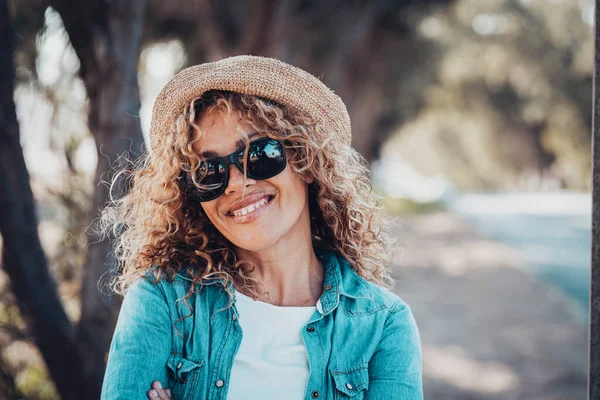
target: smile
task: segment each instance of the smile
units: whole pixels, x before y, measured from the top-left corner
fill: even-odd
[[[273,200],[274,196],[267,196],[269,197],[264,197],[255,202],[244,207],[240,209],[230,211],[227,215],[232,218],[236,222],[249,222],[259,216],[260,212],[268,206],[272,200]]]

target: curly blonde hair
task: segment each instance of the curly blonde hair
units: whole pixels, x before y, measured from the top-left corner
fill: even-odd
[[[173,279],[175,274],[185,270],[195,284],[218,279],[225,289],[232,283],[239,289],[256,295],[258,282],[248,277],[249,262],[237,259],[231,243],[217,230],[204,213],[200,204],[187,196],[179,178],[182,171],[197,172],[201,159],[192,147],[202,135],[196,123],[202,114],[213,110],[237,113],[242,123],[247,123],[259,134],[281,141],[293,155],[287,161],[294,172],[315,179],[309,186],[309,207],[313,245],[337,251],[346,258],[359,275],[383,287],[390,287],[394,284],[388,272],[392,251],[392,241],[377,198],[373,193],[366,163],[359,153],[334,133],[326,131],[309,116],[260,97],[216,90],[207,92],[190,103],[177,119],[163,146],[154,153],[143,156],[132,170],[124,171],[129,183],[129,192],[120,198],[112,200],[102,212],[99,227],[103,234],[114,238],[115,255],[121,269],[112,282],[113,290],[123,295],[134,281],[145,275],[148,270],[155,266],[157,283],[163,276]],[[196,285],[192,283],[188,295],[192,294]]]

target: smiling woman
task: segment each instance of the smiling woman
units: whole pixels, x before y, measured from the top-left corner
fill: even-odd
[[[343,101],[311,74],[276,60],[250,56],[238,56],[185,69],[164,87],[154,106],[151,130],[151,152],[133,173],[130,193],[105,208],[101,221],[105,232],[116,233],[115,249],[122,268],[114,283],[115,290],[125,296],[110,349],[101,399],[131,399],[146,395],[152,399],[304,399],[309,398],[422,399],[421,347],[417,327],[408,304],[388,290],[392,281],[388,272],[392,248],[385,223],[372,191],[364,161],[351,146],[350,121]]]

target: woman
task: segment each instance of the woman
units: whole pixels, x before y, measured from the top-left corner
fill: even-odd
[[[126,293],[110,349],[102,394],[102,399],[131,399],[146,396],[151,399],[342,399],[422,399],[421,347],[417,327],[408,305],[387,289],[392,281],[387,270],[391,255],[390,241],[362,159],[351,146],[350,122],[344,103],[313,75],[271,58],[240,56],[184,69],[167,84],[158,97],[153,110],[150,153],[133,175],[128,195],[103,210],[104,231],[117,233],[116,254],[123,267],[115,288]]]

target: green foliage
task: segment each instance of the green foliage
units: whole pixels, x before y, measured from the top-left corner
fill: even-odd
[[[422,214],[445,209],[445,205],[441,201],[423,202],[419,202],[406,198],[401,198],[390,196],[382,196],[380,199],[380,203],[388,214],[393,216],[411,214]]]
[[[16,305],[4,302],[0,302],[0,327],[5,327],[9,326],[11,330],[21,330],[25,329],[25,324],[21,317],[20,311]]]
[[[24,371],[20,373],[17,379],[17,385],[20,391],[29,399],[44,400],[58,400],[59,398],[55,388],[47,372],[47,368],[43,364],[29,365]]]
[[[396,136],[384,147],[383,154],[390,155],[398,154],[427,174],[445,176],[462,189],[471,190],[490,189],[589,189],[591,168],[591,106],[593,51],[592,27],[583,20],[580,2],[539,2],[508,0],[483,1],[473,0],[459,0],[447,11],[430,15],[416,23],[421,35],[435,43],[439,62],[434,69],[435,80],[424,87],[424,104],[416,116],[400,127]]]

